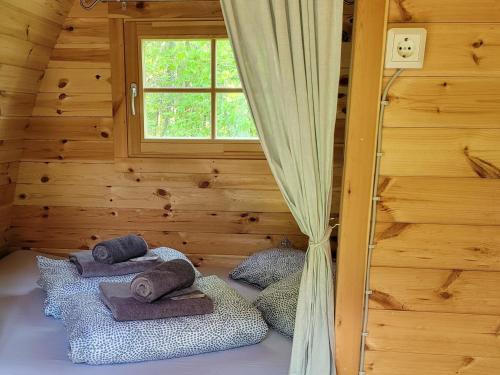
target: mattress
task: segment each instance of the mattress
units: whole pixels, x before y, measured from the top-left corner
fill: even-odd
[[[272,330],[260,344],[220,352],[210,353],[189,357],[129,364],[96,366],[72,363],[67,357],[68,343],[65,330],[60,321],[43,315],[44,293],[36,283],[38,277],[35,256],[40,254],[30,251],[18,251],[0,260],[0,375],[27,375],[61,373],[71,375],[102,375],[129,375],[139,373],[189,375],[198,373],[202,367],[204,375],[227,375],[231,374],[246,375],[254,374],[265,375],[287,375],[291,349],[291,340]],[[227,277],[229,269],[220,267],[201,267],[200,271],[205,275],[215,274],[223,279],[247,299],[253,300],[259,291],[252,287],[234,282]]]

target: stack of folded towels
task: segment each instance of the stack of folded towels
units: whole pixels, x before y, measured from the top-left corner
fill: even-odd
[[[190,263],[182,259],[178,259],[162,262],[157,255],[148,253],[148,245],[142,237],[131,235],[102,242],[96,245],[92,251],[82,251],[70,254],[70,261],[74,263],[81,277],[113,276],[138,273],[130,283],[103,282],[99,284],[101,301],[110,309],[116,321],[160,319],[173,317],[199,315],[212,313],[215,309],[212,300],[193,286],[195,279],[194,269]]]

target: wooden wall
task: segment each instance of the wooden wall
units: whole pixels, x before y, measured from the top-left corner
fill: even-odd
[[[28,1],[10,0],[0,0],[0,7],[0,160],[0,254],[8,246],[8,231],[11,221],[11,207],[14,197],[19,161],[21,157],[24,134],[25,129],[29,123],[39,85],[50,57],[52,49],[60,32],[61,26],[72,3],[72,0],[32,0]]]
[[[424,70],[407,71],[395,83],[390,92],[383,132],[383,154],[379,192],[381,199],[378,210],[377,245],[374,251],[371,286],[373,293],[370,304],[366,370],[369,375],[453,375],[483,375],[500,373],[500,172],[500,1],[484,0],[390,0],[389,27],[425,27],[429,33]]]
[[[40,87],[32,117],[26,134],[25,149],[19,171],[11,234],[13,245],[19,248],[30,248],[59,253],[78,248],[84,249],[103,239],[132,232],[143,234],[151,245],[169,245],[199,258],[207,259],[210,254],[224,259],[228,256],[245,256],[254,251],[276,244],[286,235],[296,246],[305,247],[306,239],[300,232],[285,204],[265,160],[181,159],[116,157],[121,154],[116,146],[111,89],[110,46],[108,19],[117,17],[194,18],[200,13],[205,17],[222,19],[219,1],[205,1],[129,4],[126,13],[117,4],[101,5],[87,13],[76,2],[65,22]],[[350,26],[352,21],[352,7],[347,7],[345,19],[346,28],[339,108],[335,171],[334,216],[338,211],[343,145],[343,127],[348,79]]]

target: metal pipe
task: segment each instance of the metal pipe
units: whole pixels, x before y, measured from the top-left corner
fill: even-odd
[[[377,216],[377,204],[380,198],[378,196],[378,179],[380,172],[381,157],[383,156],[381,149],[382,145],[382,131],[385,109],[388,104],[387,97],[390,88],[396,79],[400,76],[404,69],[398,69],[393,75],[386,85],[381,98],[380,106],[380,110],[377,127],[376,154],[376,158],[373,178],[371,211],[370,230],[369,234],[368,251],[366,263],[366,273],[365,282],[363,320],[362,326],[359,369],[359,375],[365,375],[364,367],[366,348],[365,350],[368,324],[369,299],[372,292],[370,289],[370,283],[372,256],[375,246],[374,242]]]

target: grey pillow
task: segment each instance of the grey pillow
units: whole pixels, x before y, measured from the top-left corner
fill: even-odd
[[[254,304],[261,312],[265,321],[273,328],[284,335],[289,337],[293,337],[294,331],[296,312],[302,271],[290,275],[278,282],[271,285],[262,291],[254,302]],[[336,272],[336,265],[334,262],[332,266],[333,279],[335,280]]]
[[[303,269],[305,258],[305,251],[289,248],[273,248],[255,253],[237,266],[229,275],[232,279],[244,281],[257,287],[263,289],[274,283],[275,283],[292,274]]]
[[[273,328],[282,334],[289,337],[293,337],[298,297],[302,272],[300,271],[288,276],[280,281],[269,286],[260,293],[254,303],[255,307],[260,310],[265,321]]]

